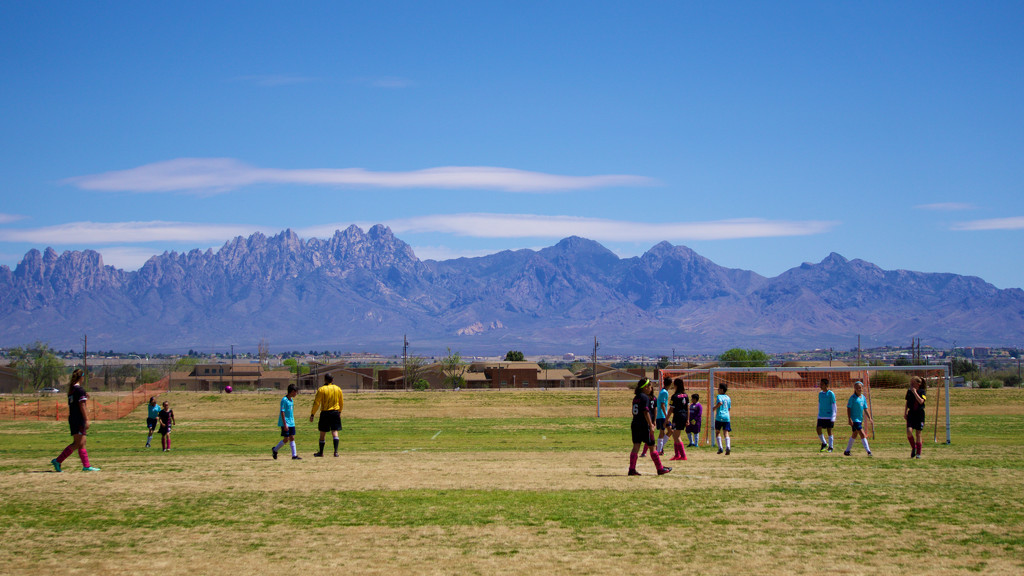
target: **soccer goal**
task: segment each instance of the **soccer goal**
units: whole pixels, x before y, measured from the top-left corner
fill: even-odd
[[[950,376],[948,366],[931,365],[927,366],[787,367],[662,369],[658,378],[682,379],[688,395],[699,394],[704,413],[701,431],[702,444],[713,444],[714,405],[719,385],[726,384],[732,404],[731,417],[735,445],[750,444],[816,442],[817,396],[821,379],[827,378],[836,397],[837,413],[834,434],[837,440],[849,438],[850,430],[847,419],[846,406],[856,381],[862,382],[873,421],[865,421],[865,429],[869,438],[882,443],[905,442],[906,428],[904,417],[905,396],[913,376],[922,376],[927,384],[925,433],[931,435],[934,442],[940,442],[940,430],[947,444],[951,442],[949,391]]]

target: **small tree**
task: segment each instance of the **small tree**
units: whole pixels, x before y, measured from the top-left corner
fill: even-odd
[[[407,389],[423,377],[424,370],[427,364],[425,358],[417,356],[410,356],[406,359],[404,381],[405,386]]]
[[[449,346],[447,356],[441,360],[441,369],[444,376],[444,383],[445,387],[450,388],[463,387],[465,382],[464,375],[468,365],[462,360],[459,352],[452,352]]]
[[[734,348],[722,353],[718,358],[720,362],[730,367],[763,367],[768,365],[768,356],[764,351],[753,349],[748,350],[739,348]]]
[[[525,359],[524,353],[520,351],[510,350],[505,356],[504,361],[510,362],[517,361],[524,361]]]
[[[10,351],[8,356],[14,360],[10,363],[17,371],[22,384],[28,384],[32,391],[37,391],[44,387],[57,385],[64,373],[63,363],[56,356],[48,344],[38,341],[28,348],[16,348]]]

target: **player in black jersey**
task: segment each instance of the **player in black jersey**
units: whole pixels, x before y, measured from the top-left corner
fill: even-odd
[[[688,396],[685,392],[685,387],[682,379],[678,378],[674,380],[674,392],[671,398],[668,413],[668,418],[671,423],[671,432],[675,450],[675,455],[669,460],[685,460],[687,459],[684,447],[680,439],[680,435],[683,429],[687,424],[689,411],[689,400]]]
[[[630,463],[628,475],[632,476],[641,475],[636,469],[641,443],[648,448],[659,475],[669,473],[673,468],[663,466],[660,457],[654,448],[656,427],[651,412],[656,409],[654,400],[650,394],[652,386],[649,380],[642,377],[636,386],[632,406],[633,418],[631,424],[631,430],[633,445],[630,457]]]
[[[911,379],[911,384],[906,394],[905,415],[907,426],[907,437],[912,449],[911,458],[920,458],[922,449],[921,434],[925,421],[925,406],[927,387],[924,379],[918,375]]]

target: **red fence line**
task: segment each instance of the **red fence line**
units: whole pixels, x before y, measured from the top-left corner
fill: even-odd
[[[116,420],[127,416],[141,404],[148,403],[148,398],[169,391],[169,377],[165,377],[157,382],[139,385],[128,394],[118,395],[112,403],[103,404],[91,397],[88,404],[89,417],[94,420]],[[0,420],[51,420],[60,421],[68,416],[67,402],[62,397],[30,398],[26,397],[22,398],[13,397],[9,400],[0,400]]]

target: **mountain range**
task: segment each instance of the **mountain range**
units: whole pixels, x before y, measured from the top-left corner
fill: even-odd
[[[405,334],[419,355],[441,354],[449,347],[466,355],[498,354],[514,348],[532,354],[590,351],[596,336],[602,353],[720,352],[732,346],[777,351],[856,346],[858,335],[873,346],[910,344],[912,337],[942,349],[956,343],[983,346],[1019,345],[1024,339],[1024,290],[999,289],[977,277],[883,269],[862,260],[848,260],[834,252],[819,263],[805,263],[770,279],[751,271],[722,267],[688,248],[661,242],[639,257],[621,258],[595,241],[572,236],[541,250],[502,251],[488,256],[440,261],[422,260],[386,226],[375,225],[365,232],[354,225],[328,239],[301,239],[290,229],[271,237],[259,233],[233,239],[216,251],[169,252],[154,256],[139,271],[129,272],[105,265],[97,251],[29,251],[14,270],[0,265],[0,346],[22,346],[39,339],[58,349],[80,348],[82,335],[87,333],[90,349],[174,352],[255,348],[263,338],[273,350],[325,349],[352,352],[400,353]]]

